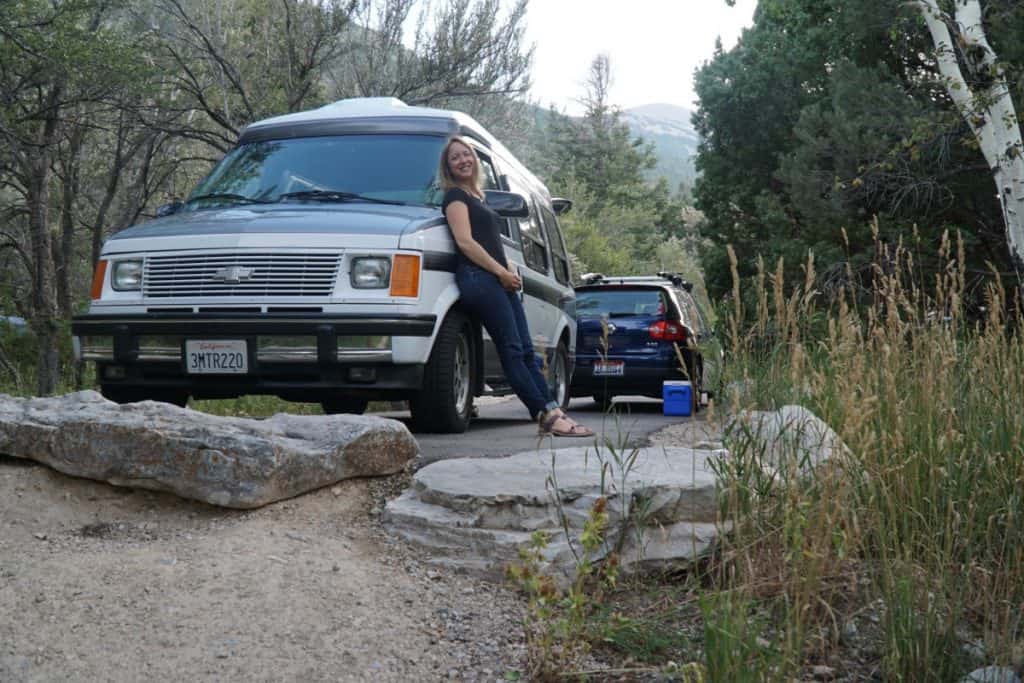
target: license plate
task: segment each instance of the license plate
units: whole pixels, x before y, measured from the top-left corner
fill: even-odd
[[[593,374],[596,376],[622,376],[624,373],[624,361],[595,361],[593,368]]]
[[[248,372],[247,361],[247,348],[245,340],[185,340],[186,372],[190,374],[244,374]]]

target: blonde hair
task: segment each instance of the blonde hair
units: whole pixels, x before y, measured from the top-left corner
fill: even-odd
[[[475,167],[472,190],[477,194],[482,193],[483,181],[483,175],[480,161],[473,147],[463,137],[453,136],[448,139],[441,153],[438,172],[438,184],[443,192],[456,187],[464,187],[461,183],[455,179],[450,170],[447,157],[452,146],[457,143],[468,148],[473,156]]]

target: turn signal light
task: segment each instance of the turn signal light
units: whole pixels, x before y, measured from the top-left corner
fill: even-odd
[[[687,339],[687,330],[684,326],[676,322],[661,320],[650,325],[648,332],[651,340],[678,342],[685,342]]]
[[[420,257],[416,255],[396,254],[393,258],[390,291],[390,296],[413,297],[418,297],[420,273]]]
[[[107,260],[99,260],[96,265],[91,290],[91,299],[96,300],[101,299],[103,288],[107,267]]]

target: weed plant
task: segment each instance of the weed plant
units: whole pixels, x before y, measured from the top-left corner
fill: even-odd
[[[962,244],[946,238],[939,253],[946,267],[930,284],[918,282],[911,252],[899,246],[879,249],[869,307],[856,309],[853,288],[822,312],[812,258],[806,262],[804,283],[787,287],[781,262],[771,274],[761,263],[753,297],[742,295],[736,273],[728,326],[731,386],[725,397],[731,412],[801,403],[838,432],[850,452],[810,471],[796,463],[766,470],[758,442],[735,421],[726,436],[731,456],[722,463],[722,516],[735,522],[718,560],[714,590],[734,597],[725,609],[710,610],[732,624],[730,639],[709,625],[706,658],[712,680],[742,680],[712,672],[756,668],[761,680],[785,680],[808,661],[825,661],[837,646],[845,624],[859,615],[876,616],[882,632],[877,674],[892,681],[956,681],[975,663],[965,660],[964,640],[983,639],[987,663],[1010,663],[1022,641],[1021,606],[1024,602],[1024,352],[1021,319],[1008,320],[1002,304],[1007,298],[997,276],[989,284],[984,320],[967,320],[963,308],[965,274]],[[766,606],[772,616],[772,657],[755,655],[737,611],[745,603]],[[756,302],[754,315],[745,309],[744,300]]]

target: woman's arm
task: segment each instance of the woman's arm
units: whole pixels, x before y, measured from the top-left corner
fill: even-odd
[[[522,285],[519,275],[504,267],[496,260],[473,238],[467,205],[461,201],[451,201],[445,210],[445,215],[455,240],[462,253],[474,263],[497,277],[505,289],[512,291],[520,289]]]

